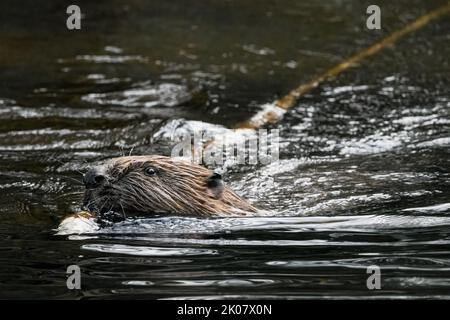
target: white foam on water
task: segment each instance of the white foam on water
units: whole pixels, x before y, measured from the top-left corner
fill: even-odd
[[[136,286],[153,286],[154,284],[154,282],[146,280],[130,280],[128,281],[123,281],[122,283],[123,285]]]
[[[216,135],[230,134],[233,131],[221,125],[213,124],[201,121],[180,119],[173,119],[168,122],[162,126],[159,130],[154,133],[153,138],[156,139],[172,139],[189,134],[199,133],[203,131]]]
[[[66,218],[61,222],[56,231],[57,231],[56,235],[64,235],[83,234],[87,234],[94,233],[100,230],[100,226],[96,223],[94,218],[88,218],[80,216],[71,216]]]
[[[353,139],[342,143],[342,149],[340,150],[340,154],[347,155],[364,155],[371,154],[380,153],[392,150],[403,145],[406,145],[410,140],[408,133],[403,131],[396,133],[392,133],[389,135],[383,135],[382,133],[378,133],[365,137],[361,139]]]
[[[417,146],[420,147],[430,147],[445,146],[450,145],[450,137],[445,137],[443,138],[439,138],[432,140],[424,142],[418,143]]]
[[[302,165],[317,164],[325,162],[336,162],[340,160],[332,157],[323,157],[320,159],[313,159],[304,157],[304,158],[281,159],[277,161],[264,166],[258,170],[258,176],[272,176],[292,171],[296,169]]]
[[[407,126],[415,125],[416,124],[420,124],[424,122],[433,119],[435,119],[439,116],[435,114],[432,115],[422,116],[407,116],[399,119],[393,120],[393,123],[400,124]]]
[[[320,212],[326,212],[332,210],[343,209],[353,207],[357,205],[366,204],[391,199],[392,197],[391,195],[382,193],[378,193],[376,194],[370,194],[350,196],[343,198],[339,198],[324,200],[317,204],[312,206],[305,207],[301,209],[302,214],[316,214]]]
[[[408,208],[403,210],[404,211],[409,211],[428,212],[442,212],[446,211],[450,209],[450,203],[444,203],[442,204],[435,205],[431,206],[421,207]]]
[[[109,45],[107,46],[105,46],[104,49],[106,52],[110,52],[115,54],[119,54],[123,52],[123,49],[115,46]]]
[[[265,56],[266,55],[271,55],[275,54],[275,51],[272,49],[266,47],[262,47],[260,48],[253,44],[248,44],[250,45],[243,45],[243,47],[242,47],[244,51],[259,55]]]
[[[200,121],[180,119],[175,119],[170,121],[160,128],[153,136],[154,140],[164,139],[171,140],[174,144],[180,142],[180,139],[184,139],[188,136],[197,138],[196,145],[196,154],[194,160],[190,154],[185,159],[193,161],[201,161],[202,164],[209,160],[205,156],[217,152],[223,153],[225,149],[227,154],[224,158],[222,163],[215,163],[216,170],[226,171],[227,168],[232,167],[238,163],[235,154],[235,150],[240,147],[244,147],[244,150],[238,149],[239,152],[248,152],[249,146],[245,145],[245,141],[257,139],[257,131],[250,129],[229,129],[223,126]],[[272,142],[270,132],[268,132],[268,140]]]
[[[358,86],[345,86],[337,87],[323,93],[323,95],[327,96],[332,95],[340,94],[341,93],[357,91],[362,91],[366,90],[370,88],[368,85],[362,85]]]
[[[91,93],[81,97],[82,100],[91,103],[103,105],[118,105],[132,107],[152,107],[160,105],[170,107],[172,107],[184,102],[189,101],[192,97],[187,87],[182,85],[167,83],[159,84],[155,85],[147,83],[143,83],[139,87],[130,89],[123,91],[104,93]]]
[[[144,56],[134,55],[119,55],[115,56],[109,55],[79,55],[75,57],[75,60],[96,63],[114,63],[137,62],[144,62],[144,63],[149,61],[148,58],[142,57]],[[67,61],[65,59],[61,59],[57,61],[61,63],[63,63]]]

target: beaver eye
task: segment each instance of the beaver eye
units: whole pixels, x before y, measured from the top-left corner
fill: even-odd
[[[156,175],[156,170],[150,167],[148,167],[144,169],[144,173],[148,176],[152,176]]]

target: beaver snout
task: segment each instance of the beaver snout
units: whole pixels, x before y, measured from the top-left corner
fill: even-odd
[[[83,182],[87,190],[88,189],[94,189],[98,187],[103,184],[106,179],[106,175],[104,171],[101,167],[96,167],[89,169],[85,175],[83,177]]]

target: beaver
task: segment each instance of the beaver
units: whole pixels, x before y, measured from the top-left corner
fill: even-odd
[[[86,189],[84,194],[83,207],[89,211],[100,215],[113,212],[125,215],[143,215],[166,214],[196,216],[246,215],[258,211],[251,204],[237,194],[223,182],[221,175],[202,166],[179,159],[156,155],[146,156],[125,156],[111,159],[98,166],[89,169],[83,178]]]

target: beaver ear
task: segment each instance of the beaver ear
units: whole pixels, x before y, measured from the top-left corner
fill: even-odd
[[[217,173],[213,173],[206,181],[207,187],[208,192],[216,199],[220,199],[223,193],[224,189],[224,184],[221,175]]]

